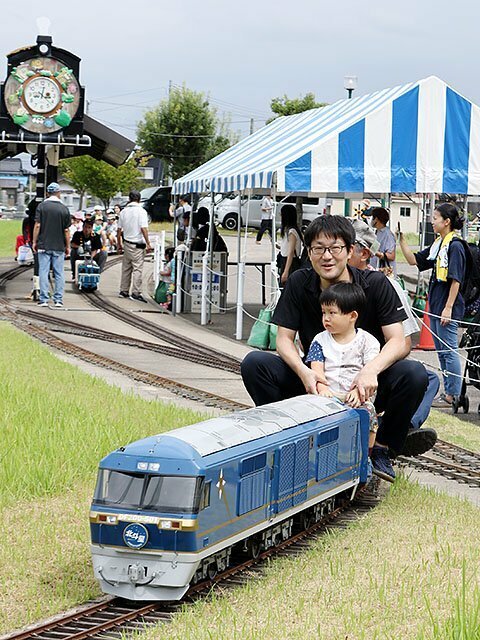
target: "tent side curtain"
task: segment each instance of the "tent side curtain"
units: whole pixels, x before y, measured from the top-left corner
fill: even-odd
[[[278,190],[290,192],[391,192],[426,193],[435,192],[480,194],[480,109],[433,75],[423,80],[350,100],[343,100],[329,106],[278,119],[176,182],[174,192],[230,191],[254,187],[269,187],[276,172]]]

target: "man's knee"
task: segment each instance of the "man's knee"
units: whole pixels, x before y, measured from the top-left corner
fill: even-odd
[[[265,371],[265,360],[268,360],[271,354],[260,352],[262,351],[252,351],[245,356],[241,363],[241,375],[244,380],[249,379],[256,378],[261,370]]]

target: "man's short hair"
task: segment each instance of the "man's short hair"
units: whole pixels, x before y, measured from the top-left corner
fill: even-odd
[[[372,219],[377,218],[382,224],[386,225],[389,221],[390,216],[388,212],[385,208],[381,207],[376,207],[371,210],[371,213]]]
[[[93,219],[89,218],[86,218],[83,223],[83,225],[84,227],[88,225],[93,227],[94,223]]]
[[[315,218],[308,226],[304,235],[304,242],[307,248],[311,247],[314,240],[321,234],[334,239],[341,239],[345,244],[348,251],[353,245],[355,241],[355,233],[351,224],[346,217],[336,215],[326,215]]]
[[[343,315],[354,311],[360,313],[366,305],[366,296],[362,288],[359,284],[347,282],[340,282],[322,290],[319,300],[321,305],[327,306],[332,305],[336,305]]]
[[[141,195],[139,191],[137,190],[133,190],[129,192],[129,201],[132,202],[140,202],[141,198]]]

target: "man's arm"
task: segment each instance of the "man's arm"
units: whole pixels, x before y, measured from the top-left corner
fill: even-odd
[[[327,385],[325,377],[320,373],[314,371],[304,364],[300,356],[294,341],[295,341],[296,331],[279,326],[278,331],[276,344],[278,353],[282,359],[298,376],[301,379],[307,393],[318,395],[317,386],[317,381]]]
[[[396,362],[406,357],[410,350],[404,335],[402,322],[398,322],[390,325],[383,326],[382,331],[386,340],[385,344],[378,355],[372,360],[365,365],[357,375],[352,383],[351,388],[357,388],[359,392],[361,402],[370,397],[376,392],[378,385],[378,375]]]
[[[40,222],[35,222],[33,233],[33,239],[32,248],[35,253],[37,251],[38,243],[38,238],[40,230]]]
[[[69,228],[64,229],[65,245],[65,256],[69,258],[70,252],[70,233]]]
[[[147,251],[152,249],[151,245],[150,244],[148,233],[148,228],[144,227],[141,227],[141,232],[145,240],[146,244]]]

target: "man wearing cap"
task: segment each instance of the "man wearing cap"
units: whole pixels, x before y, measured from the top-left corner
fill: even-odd
[[[418,409],[411,419],[411,425],[410,434],[406,441],[402,450],[402,455],[410,455],[422,453],[422,449],[428,450],[437,440],[436,432],[432,429],[423,429],[421,433],[417,431],[428,417],[434,399],[439,389],[440,384],[439,379],[435,372],[427,369],[428,381],[427,389]],[[370,263],[371,259],[379,250],[379,245],[374,229],[363,221],[358,219],[352,222],[355,232],[355,242],[352,254],[348,261],[349,266],[362,270],[374,270]],[[403,323],[405,337],[409,350],[411,347],[411,336],[419,331],[418,323],[410,307],[407,294],[396,280],[389,277],[388,281],[394,288],[399,296],[408,317]]]
[[[39,305],[47,308],[49,299],[49,271],[53,270],[55,283],[53,299],[55,307],[63,308],[63,299],[65,279],[64,272],[64,261],[70,252],[70,212],[60,199],[60,186],[54,182],[47,186],[48,198],[37,206],[33,238],[33,250],[38,253],[40,289]]]
[[[121,212],[119,217],[118,224],[117,238],[118,252],[124,252],[119,297],[130,298],[137,301],[146,302],[142,295],[142,275],[145,252],[151,250],[148,233],[148,214],[140,204],[141,195],[139,191],[134,190],[129,193],[129,202]]]
[[[397,272],[395,259],[396,249],[396,240],[394,234],[387,226],[390,217],[388,211],[382,207],[376,207],[371,210],[371,225],[376,231],[376,237],[379,244],[379,248],[375,252],[372,258],[372,266],[376,269],[382,267],[388,266],[392,268],[395,276]]]

